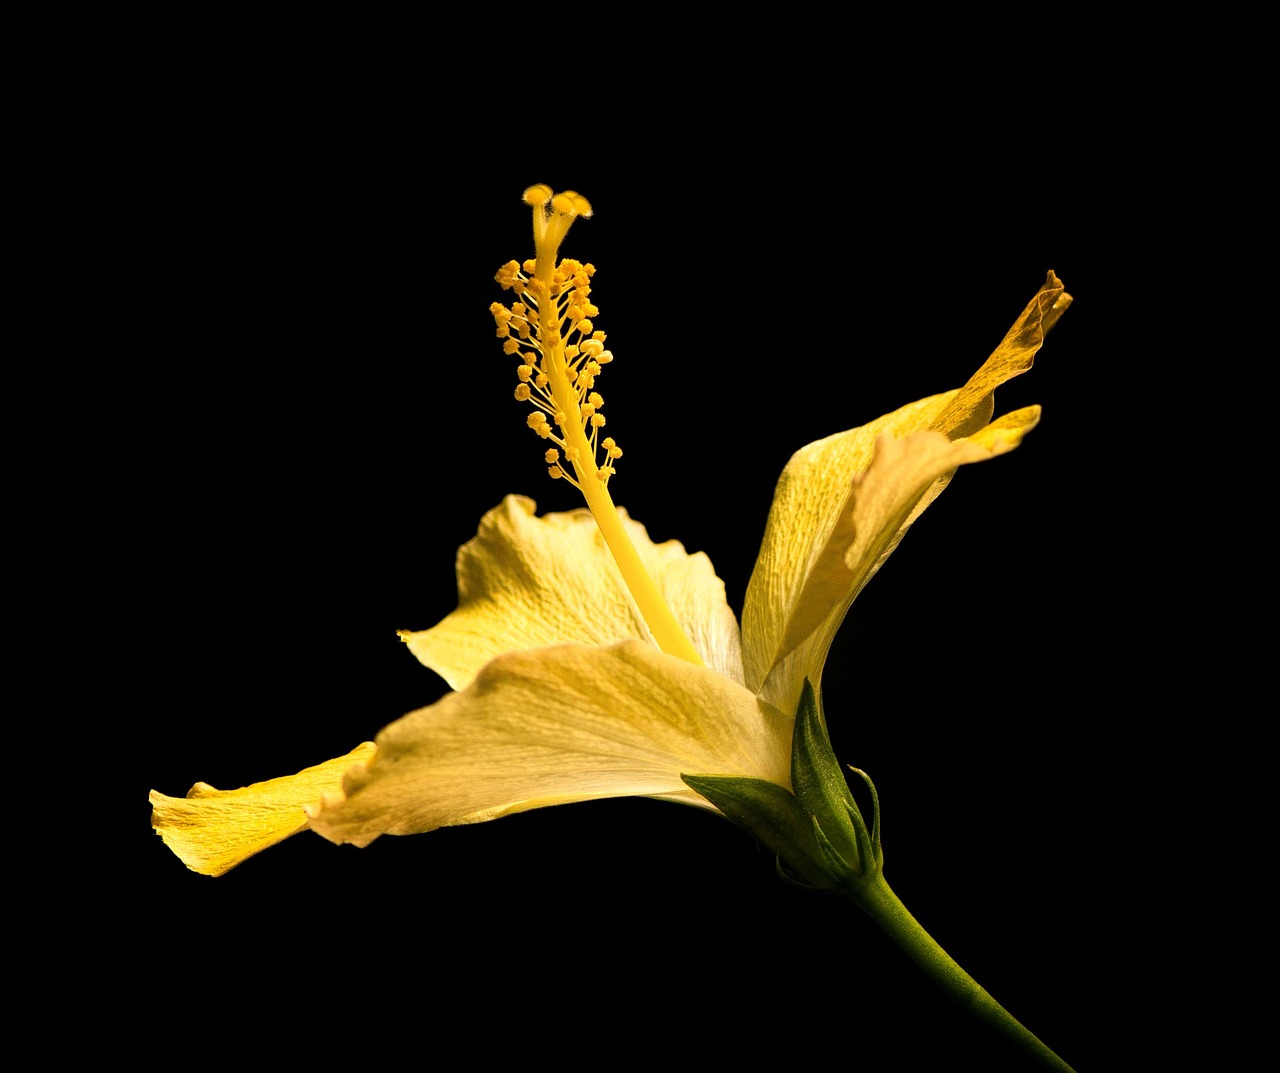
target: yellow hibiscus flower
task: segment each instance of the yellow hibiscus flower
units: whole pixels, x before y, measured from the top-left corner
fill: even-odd
[[[903,406],[869,424],[811,443],[792,456],[777,485],[760,552],[746,592],[740,629],[709,559],[672,541],[659,544],[612,502],[609,487],[624,451],[610,434],[598,382],[612,359],[591,298],[593,266],[557,256],[572,221],[592,211],[583,196],[535,185],[524,194],[532,209],[536,257],[502,266],[495,278],[518,300],[491,305],[503,351],[517,360],[515,398],[531,407],[526,424],[543,441],[548,474],[580,489],[587,508],[538,516],[533,500],[512,495],[483,517],[477,535],[457,553],[458,608],[430,630],[401,633],[415,657],[445,678],[454,692],[386,727],[373,742],[297,774],[225,792],[199,782],[183,799],[152,792],[153,825],[172,850],[194,871],[218,876],[270,845],[309,828],[336,843],[367,845],[381,835],[418,833],[555,804],[621,796],[650,796],[721,812],[775,850],[783,874],[806,884],[840,892],[859,904],[950,994],[1052,1068],[1071,1069],[1000,1006],[926,934],[883,880],[876,793],[865,773],[876,813],[867,825],[831,752],[819,699],[825,657],[852,602],[959,467],[1012,451],[1040,418],[1035,405],[994,417],[994,389],[1030,367],[1044,337],[1071,301],[1052,271],[992,355],[962,387]]]
[[[911,403],[868,424],[812,443],[795,454],[781,475],[745,600],[741,631],[709,560],[672,541],[659,544],[612,502],[607,488],[622,452],[612,437],[601,437],[603,401],[594,383],[612,357],[591,320],[590,265],[555,259],[568,225],[591,208],[581,195],[534,187],[525,195],[533,210],[537,258],[504,266],[496,278],[524,301],[492,308],[506,352],[519,356],[517,398],[533,403],[528,426],[548,441],[549,470],[579,486],[590,508],[538,517],[532,500],[512,495],[482,519],[478,533],[457,555],[459,607],[431,630],[402,633],[414,655],[457,691],[383,729],[376,742],[301,772],[228,792],[198,782],[183,799],[152,792],[153,826],[192,870],[218,876],[254,854],[309,827],[332,841],[366,845],[382,834],[411,834],[566,802],[639,794],[715,808],[684,776],[746,777],[791,790],[792,728],[806,679],[819,691],[825,656],[850,604],[960,465],[991,459],[1014,448],[1039,419],[1038,406],[992,418],[994,388],[1030,368],[1046,333],[1071,301],[1053,272],[982,367],[959,389]]]

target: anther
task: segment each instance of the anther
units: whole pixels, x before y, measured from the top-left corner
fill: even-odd
[[[547,184],[536,184],[526,189],[521,197],[525,204],[532,206],[544,206],[552,199],[553,191]]]
[[[590,217],[592,213],[591,205],[585,197],[573,191],[564,191],[551,198],[552,207],[555,212]],[[551,191],[540,183],[538,188],[530,189],[545,189],[550,197]],[[526,196],[526,204],[545,204],[545,202],[531,202],[527,200],[528,190]]]

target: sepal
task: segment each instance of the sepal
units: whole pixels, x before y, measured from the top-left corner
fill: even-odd
[[[834,889],[842,885],[832,875],[814,834],[812,818],[803,811],[795,797],[786,788],[765,780],[745,777],[684,774],[681,779],[692,789],[712,804],[729,820],[749,833],[777,856],[780,873],[788,878],[798,878],[806,885],[823,889]]]
[[[878,875],[882,866],[878,796],[868,775],[859,769],[850,768],[866,782],[871,792],[873,812],[871,828],[867,825],[832,749],[817,694],[806,678],[796,714],[792,741],[791,780],[795,792],[770,781],[747,777],[681,774],[682,780],[738,826],[747,831],[776,855],[780,875],[817,889],[850,891]]]
[[[809,680],[805,678],[795,720],[791,762],[791,777],[795,795],[802,810],[812,816],[825,857],[828,851],[837,855],[846,868],[852,867],[855,872],[863,872],[866,856],[859,831],[865,831],[865,824],[832,750],[816,692]]]
[[[863,770],[850,765],[848,769],[858,775],[865,783],[871,795],[873,814],[872,828],[868,836],[869,849],[877,867],[883,869],[883,854],[880,835],[880,811],[877,791],[873,782],[869,775]]]

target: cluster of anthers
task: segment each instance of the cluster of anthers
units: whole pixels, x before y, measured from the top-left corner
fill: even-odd
[[[505,264],[494,277],[504,290],[512,290],[518,300],[509,307],[495,301],[490,307],[505,354],[519,356],[515,400],[534,406],[527,419],[528,427],[555,445],[544,451],[550,477],[566,479],[581,490],[580,479],[593,475],[606,485],[622,452],[611,436],[600,436],[607,419],[601,412],[605,399],[593,388],[602,368],[614,358],[604,346],[606,333],[595,329],[593,319],[600,311],[589,299],[594,266],[568,258],[556,263],[557,250],[574,217],[591,215],[590,203],[572,190],[556,194],[543,183],[526,189],[522,199],[533,208],[536,259]]]

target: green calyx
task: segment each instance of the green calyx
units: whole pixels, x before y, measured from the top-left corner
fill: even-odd
[[[833,753],[818,697],[806,678],[796,714],[792,745],[791,778],[794,792],[765,780],[743,777],[681,775],[684,782],[718,808],[730,820],[747,831],[776,854],[780,874],[821,890],[838,891],[859,887],[882,868],[878,799],[872,780],[860,769],[852,768],[868,785],[873,799],[873,821],[869,829],[849,789],[842,770]]]

